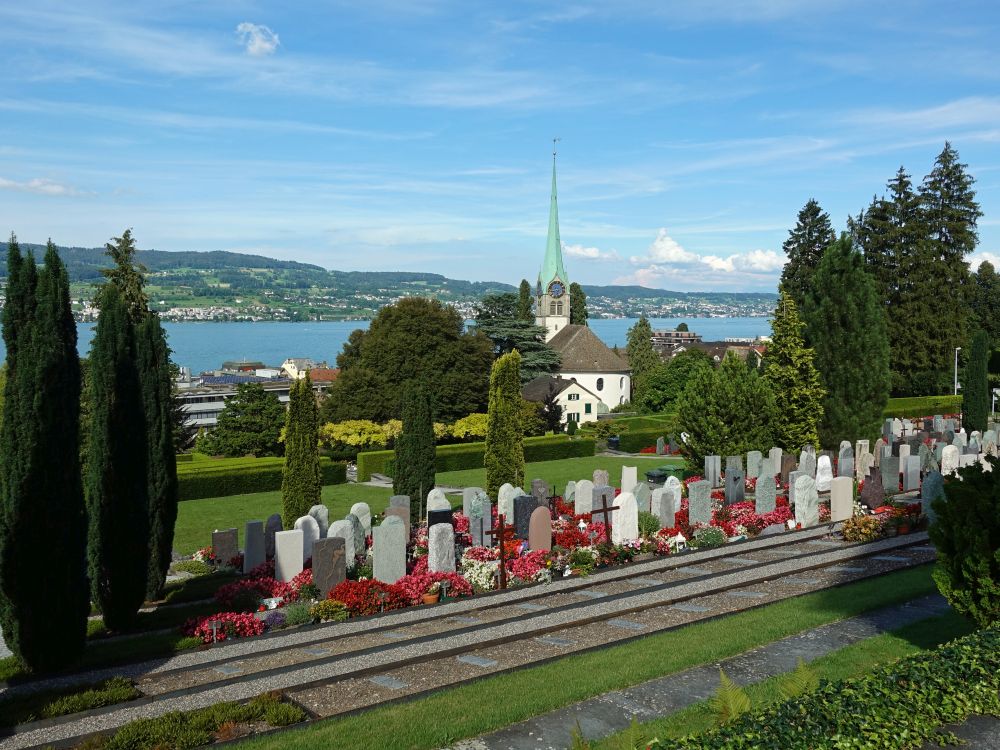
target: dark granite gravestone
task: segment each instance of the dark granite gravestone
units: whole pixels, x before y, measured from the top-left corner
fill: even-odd
[[[900,460],[898,456],[888,456],[883,458],[880,467],[882,485],[886,492],[893,493],[898,493],[900,469]]]
[[[790,473],[795,470],[797,464],[795,456],[788,453],[783,453],[781,460],[781,468],[780,466],[781,480],[782,484],[788,483]]]
[[[885,498],[885,494],[882,483],[881,473],[877,469],[873,469],[865,479],[860,496],[860,501],[870,509],[874,509],[881,506]]]
[[[345,539],[339,537],[329,537],[315,541],[312,548],[313,580],[320,593],[320,599],[326,599],[330,590],[346,579]]]
[[[428,529],[436,524],[445,523],[451,524],[454,528],[454,519],[453,514],[454,512],[451,508],[446,510],[433,510],[428,512]]]
[[[921,488],[921,498],[922,512],[928,517],[928,522],[932,524],[936,518],[936,514],[932,505],[933,501],[939,498],[944,498],[943,477],[939,471],[934,470],[927,473],[923,480]]]
[[[514,527],[516,537],[520,539],[528,539],[531,515],[535,509],[539,507],[537,500],[534,496],[519,496],[514,499]]]
[[[540,507],[543,506],[548,508],[549,489],[547,483],[541,479],[533,479],[531,483],[531,494],[536,500],[536,505]]]
[[[745,478],[743,469],[734,467],[727,467],[725,482],[725,501],[726,505],[742,502],[745,498]]]

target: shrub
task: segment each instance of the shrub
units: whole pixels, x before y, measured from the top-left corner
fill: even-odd
[[[638,517],[638,525],[640,537],[647,538],[652,538],[660,528],[660,520],[656,515],[644,511],[640,511]]]
[[[623,451],[634,453],[638,453],[644,448],[656,445],[657,438],[662,437],[668,437],[671,433],[680,430],[674,430],[670,424],[658,427],[651,427],[639,429],[631,429],[621,434],[619,442],[619,449]]]
[[[932,507],[936,517],[929,530],[930,537],[936,548],[938,557],[933,575],[938,588],[954,609],[982,627],[1000,623],[1000,558],[997,554],[997,539],[1000,534],[1000,515],[996,512],[1000,504],[1000,458],[988,458],[992,470],[988,472],[979,465],[959,470],[961,480],[951,479],[944,486],[944,496],[933,501]]]
[[[721,546],[727,543],[727,538],[725,532],[717,526],[709,526],[695,530],[694,537],[690,542],[691,546],[699,548],[709,548]]]
[[[294,603],[283,608],[286,624],[288,627],[302,625],[312,622],[311,606],[303,602],[298,603]]]
[[[842,529],[843,536],[846,541],[865,543],[875,541],[883,535],[884,529],[884,522],[876,516],[868,515],[864,516],[855,516],[845,520]]]
[[[178,468],[179,500],[192,500],[277,490],[281,489],[283,458],[242,459],[238,458],[195,462]],[[323,485],[346,483],[346,464],[325,459],[320,459],[321,481]]]
[[[341,602],[330,599],[318,602],[310,607],[310,614],[313,620],[322,622],[333,621],[342,621],[348,619],[348,612],[345,605]]]

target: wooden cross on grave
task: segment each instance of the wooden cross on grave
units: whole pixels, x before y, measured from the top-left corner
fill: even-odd
[[[607,504],[607,496],[601,493],[601,508],[592,511],[592,517],[598,515],[603,515],[605,519],[604,522],[605,526],[606,540],[608,544],[611,544],[612,536],[612,526],[611,515],[612,511],[620,509],[617,505],[609,507]]]
[[[507,581],[505,564],[507,558],[504,546],[504,542],[514,540],[514,527],[505,524],[505,514],[498,514],[497,526],[485,533],[489,536],[494,537],[499,547],[499,589],[505,589]]]

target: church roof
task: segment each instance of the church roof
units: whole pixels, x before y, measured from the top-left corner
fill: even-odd
[[[626,361],[614,353],[587,325],[566,325],[547,342],[550,347],[559,353],[561,361],[560,371],[565,372],[617,372],[626,373],[630,371]]]
[[[538,280],[544,290],[557,276],[568,288],[569,280],[563,262],[558,216],[555,153],[553,153],[553,161],[550,208],[546,251]]]

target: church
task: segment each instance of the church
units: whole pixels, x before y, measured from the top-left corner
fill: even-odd
[[[563,408],[563,420],[581,423],[597,420],[599,414],[607,414],[612,408],[630,401],[631,379],[628,363],[611,349],[586,325],[572,324],[570,314],[570,281],[564,265],[558,218],[555,153],[553,153],[552,181],[546,250],[537,281],[535,307],[536,324],[546,330],[545,341],[560,355],[561,363],[557,376],[540,376],[523,387],[522,395],[529,401],[541,401],[553,390],[557,395],[557,403]]]

